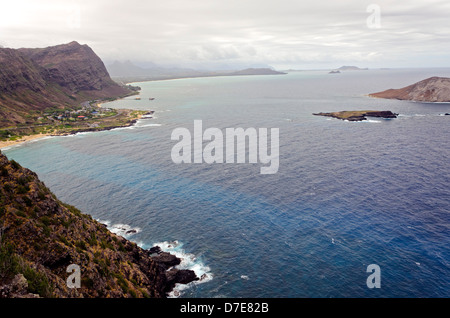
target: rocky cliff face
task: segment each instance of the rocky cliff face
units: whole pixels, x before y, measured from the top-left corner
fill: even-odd
[[[18,51],[28,57],[43,69],[41,73],[44,80],[48,83],[55,83],[70,90],[74,94],[84,91],[92,91],[92,93],[103,90],[102,94],[108,96],[106,91],[111,90],[111,94],[118,94],[123,93],[122,88],[112,81],[102,61],[93,51],[89,46],[80,44],[75,41],[70,43],[52,47],[33,49],[19,49]]]
[[[101,59],[86,45],[81,45],[75,41],[71,43],[44,48],[30,48],[16,49],[0,48],[0,127],[20,123],[25,123],[27,115],[34,110],[43,110],[50,107],[77,106],[82,102],[91,99],[116,97],[128,94],[129,90],[112,81]]]
[[[71,206],[60,202],[38,178],[36,174],[13,161],[9,161],[5,156],[0,153],[0,297],[158,297],[163,297],[178,283],[187,283],[198,279],[191,270],[179,270],[173,267],[181,262],[179,258],[158,249],[145,250],[122,237],[112,233],[105,226]],[[66,271],[71,264],[79,265],[81,284],[80,288],[69,288],[67,281],[70,274]]]
[[[370,94],[369,96],[381,98],[405,100],[428,102],[450,102],[450,78],[436,77],[432,77],[416,83],[406,87],[398,89],[391,89],[384,91],[376,93]]]

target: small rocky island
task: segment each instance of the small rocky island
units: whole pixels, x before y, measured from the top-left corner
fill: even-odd
[[[351,121],[362,121],[367,120],[367,117],[392,118],[397,118],[397,114],[390,111],[380,111],[366,110],[361,111],[345,111],[326,113],[320,112],[322,113],[313,113],[313,115],[331,117],[344,120]]]

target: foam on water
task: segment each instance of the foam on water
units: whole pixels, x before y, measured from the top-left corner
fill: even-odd
[[[99,222],[106,225],[109,231],[110,231],[115,234],[119,235],[125,238],[129,238],[131,236],[140,232],[142,231],[139,227],[131,227],[130,225],[126,224],[119,224],[121,223],[115,224],[111,224],[111,222],[107,220],[106,221],[98,220],[97,221]]]
[[[155,117],[151,119],[141,119],[137,121],[134,125],[126,127],[120,127],[112,129],[114,130],[131,130],[143,128],[148,127],[159,127],[163,125],[161,124],[156,123],[144,124],[148,121],[155,119]]]
[[[199,280],[192,282],[189,284],[177,284],[172,292],[168,296],[173,298],[178,297],[182,295],[184,291],[195,285],[208,282],[213,279],[213,275],[210,268],[204,264],[201,258],[191,253],[186,252],[183,247],[183,243],[176,240],[174,241],[167,241],[155,243],[154,242],[153,246],[158,246],[164,251],[172,254],[181,259],[181,263],[174,268],[183,269],[188,269],[194,271]]]

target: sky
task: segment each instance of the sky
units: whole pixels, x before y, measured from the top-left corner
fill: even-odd
[[[13,48],[28,47],[45,47],[75,41],[88,45],[108,64],[116,60],[123,61],[129,60],[138,65],[144,66],[151,62],[164,66],[173,66],[203,69],[215,69],[269,66],[279,69],[331,69],[346,65],[374,68],[391,67],[450,67],[450,0],[344,0],[340,1],[320,0],[145,0],[87,0],[60,1],[48,0],[0,0],[0,46]]]

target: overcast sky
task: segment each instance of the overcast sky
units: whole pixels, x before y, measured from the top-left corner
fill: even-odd
[[[87,44],[108,64],[115,60],[123,61],[130,60],[136,63],[151,62],[163,65],[218,68],[228,65],[270,65],[279,69],[295,68],[299,69],[334,68],[344,65],[356,65],[362,67],[450,67],[450,0],[347,0],[343,1],[307,0],[129,0],[77,0],[72,1],[0,0],[0,45],[13,48],[26,47],[43,47],[69,42],[75,40],[82,44]]]

